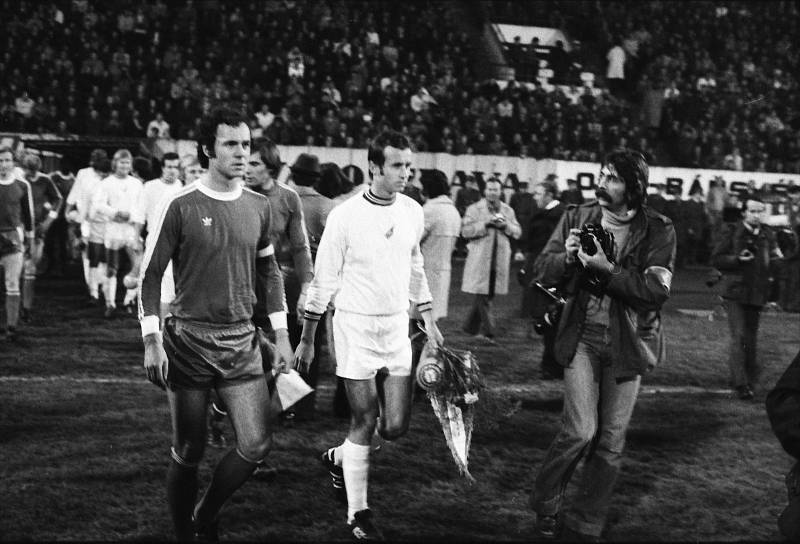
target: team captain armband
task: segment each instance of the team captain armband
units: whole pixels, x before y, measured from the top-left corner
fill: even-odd
[[[418,303],[416,307],[417,311],[421,313],[427,311],[431,311],[432,309],[432,301],[426,301],[428,302]]]
[[[270,244],[264,248],[258,250],[257,254],[257,258],[265,258],[275,254],[274,245]]]
[[[321,313],[317,313],[306,310],[304,312],[304,319],[311,321],[320,321],[322,317],[325,314]]]

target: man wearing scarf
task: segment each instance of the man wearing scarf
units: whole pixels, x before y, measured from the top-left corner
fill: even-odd
[[[561,429],[550,447],[539,471],[531,498],[537,516],[536,529],[542,538],[555,538],[564,527],[564,539],[598,541],[604,526],[614,486],[620,467],[626,432],[638,393],[641,375],[650,370],[664,358],[664,342],[659,311],[669,295],[676,248],[675,230],[670,220],[645,206],[649,169],[644,157],[636,151],[620,150],[607,155],[601,167],[595,201],[568,209],[534,265],[534,274],[546,287],[557,286],[567,299],[556,333],[555,358],[564,368],[564,408]],[[578,495],[570,515],[564,516],[562,510],[564,492],[576,466],[585,454],[586,460]],[[613,255],[607,255],[593,234],[585,244],[581,244],[581,228],[588,224],[600,225],[615,239]]]

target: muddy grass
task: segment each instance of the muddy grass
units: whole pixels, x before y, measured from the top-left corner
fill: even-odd
[[[82,307],[77,282],[44,280],[36,318],[26,331],[27,347],[1,345],[0,378],[54,376],[134,379],[132,383],[0,380],[0,441],[2,508],[0,535],[1,540],[163,540],[171,537],[163,486],[169,446],[169,421],[164,393],[146,382],[141,371],[141,347],[137,325],[132,318],[104,321],[99,310]],[[384,445],[374,457],[369,500],[389,538],[409,540],[531,540],[534,520],[527,501],[532,481],[560,420],[560,397],[557,387],[536,388],[541,341],[527,336],[527,324],[517,317],[518,291],[497,299],[496,312],[502,335],[499,347],[476,344],[458,328],[470,299],[458,293],[459,273],[455,273],[451,316],[441,324],[448,343],[476,351],[491,388],[481,403],[471,454],[471,470],[478,482],[471,486],[458,476],[429,405],[416,403],[410,433],[398,442]],[[770,431],[763,404],[765,392],[797,352],[798,315],[764,316],[760,337],[760,355],[766,366],[761,391],[754,402],[745,403],[722,395],[664,394],[640,397],[628,435],[624,466],[612,504],[606,538],[624,541],[718,541],[779,539],[775,521],[785,502],[783,476],[791,464]],[[277,426],[271,462],[278,472],[270,481],[251,480],[237,493],[222,513],[222,540],[327,540],[343,538],[344,508],[334,501],[317,456],[321,449],[341,441],[347,423],[330,416],[332,373],[326,368],[318,397],[319,419],[292,427]],[[726,388],[726,323],[684,315],[671,306],[665,313],[670,361],[644,378],[644,384]],[[200,471],[205,484],[221,451],[209,449]],[[521,393],[499,392],[505,384],[532,386]]]

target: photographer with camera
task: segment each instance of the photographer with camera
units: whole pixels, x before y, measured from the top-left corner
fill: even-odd
[[[728,360],[733,386],[740,400],[751,400],[754,395],[754,388],[762,371],[756,356],[756,346],[761,310],[767,302],[770,289],[770,279],[775,272],[774,268],[783,257],[772,228],[761,224],[767,207],[759,197],[749,196],[745,202],[741,220],[731,225],[721,236],[712,254],[711,264],[724,273],[722,295],[726,305],[731,340]]]
[[[467,248],[468,253],[463,272],[462,292],[475,294],[473,302],[463,326],[465,332],[490,343],[494,343],[494,322],[491,310],[491,302],[495,295],[507,294],[511,254],[510,238],[517,239],[521,236],[521,228],[511,207],[501,201],[502,185],[498,178],[490,178],[486,183],[484,190],[484,198],[468,207],[462,220],[461,234],[468,242]],[[479,336],[482,330],[483,336]]]
[[[620,150],[609,153],[602,163],[596,192],[597,200],[580,206],[570,206],[535,264],[535,275],[543,285],[560,289],[566,300],[557,323],[555,353],[556,361],[564,367],[564,405],[561,428],[549,449],[537,476],[531,499],[536,515],[536,530],[540,537],[555,538],[564,527],[564,539],[598,541],[603,529],[613,489],[620,467],[626,432],[638,393],[641,375],[651,369],[664,358],[664,344],[659,310],[669,296],[676,249],[675,231],[671,220],[645,206],[649,168],[643,156],[632,150]],[[587,456],[577,501],[570,516],[563,520],[562,505],[565,489],[583,455]]]

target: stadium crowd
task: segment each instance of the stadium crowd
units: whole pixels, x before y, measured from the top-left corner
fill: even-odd
[[[491,20],[553,26],[579,38],[570,52],[556,47],[549,55],[555,82],[574,87],[569,93],[511,81],[502,89],[494,80],[477,77],[478,43],[454,2],[396,3],[280,1],[240,3],[225,11],[219,2],[99,3],[75,0],[67,4],[6,1],[6,45],[0,68],[6,76],[0,91],[0,130],[80,135],[196,138],[199,118],[216,101],[241,102],[255,130],[281,144],[364,147],[371,132],[394,125],[410,136],[418,151],[523,156],[595,161],[611,148],[629,146],[641,149],[652,164],[759,171],[800,172],[796,105],[798,56],[789,41],[798,20],[797,5],[778,1],[771,10],[762,10],[753,2],[628,3],[624,2],[491,2],[487,10]],[[624,80],[619,92],[581,93],[580,70],[594,71],[599,86],[605,83],[605,55],[616,42],[624,49]],[[506,57],[511,63],[537,55],[524,46]]]

